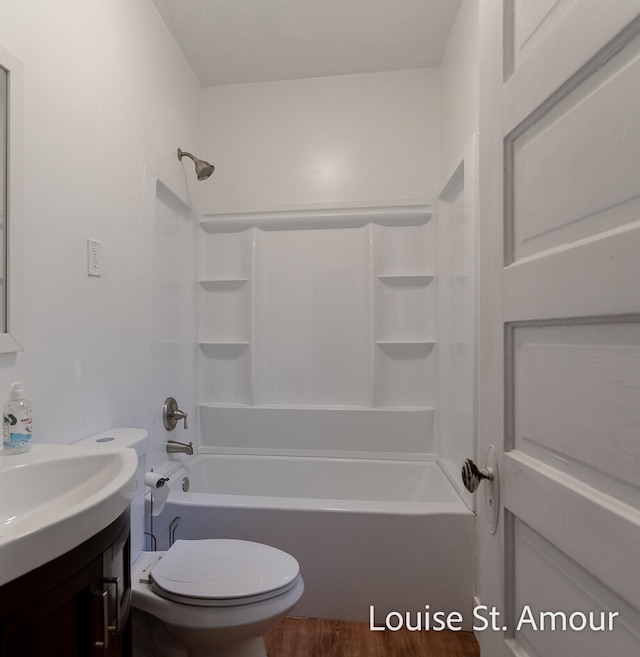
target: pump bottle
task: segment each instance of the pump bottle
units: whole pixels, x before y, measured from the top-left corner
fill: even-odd
[[[31,404],[25,397],[21,381],[10,384],[10,397],[3,409],[3,454],[17,454],[29,451],[32,445],[32,413]]]

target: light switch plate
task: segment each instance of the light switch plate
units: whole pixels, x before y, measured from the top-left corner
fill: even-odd
[[[87,241],[87,251],[88,271],[88,275],[98,277],[102,276],[103,265],[102,258],[102,244],[100,241],[88,238]]]

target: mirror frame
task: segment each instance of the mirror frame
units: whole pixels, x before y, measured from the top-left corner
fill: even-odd
[[[6,315],[6,332],[0,332],[0,353],[14,353],[24,350],[17,339],[22,333],[22,316],[21,307],[17,302],[21,299],[23,248],[22,238],[23,222],[22,187],[23,177],[23,86],[24,82],[22,62],[10,52],[0,45],[0,66],[8,72],[7,89],[7,97],[6,174],[7,178],[6,191],[6,215],[4,225],[4,244],[6,263],[5,273],[6,277],[4,288],[4,303]]]

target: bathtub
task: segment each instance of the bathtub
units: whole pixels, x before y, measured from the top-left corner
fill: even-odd
[[[282,549],[297,557],[305,582],[305,594],[294,610],[294,615],[342,620],[369,621],[372,613],[378,623],[391,611],[416,612],[455,611],[462,613],[469,630],[475,583],[475,520],[437,461],[357,459],[284,456],[202,454],[189,459],[170,475],[171,492],[163,511],[153,519],[152,531],[158,549],[167,549],[174,539],[235,538],[267,543]],[[190,480],[189,493],[180,489],[184,476]]]

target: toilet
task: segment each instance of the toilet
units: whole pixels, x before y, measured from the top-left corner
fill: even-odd
[[[136,449],[138,456],[138,486],[131,510],[131,572],[134,657],[267,657],[262,635],[290,612],[305,590],[296,558],[278,549],[255,542],[228,539],[178,540],[165,552],[144,552],[144,478],[149,437],[145,430],[120,427],[91,437],[82,441]]]

